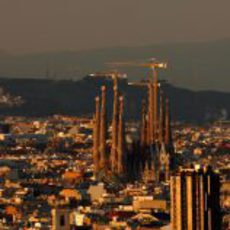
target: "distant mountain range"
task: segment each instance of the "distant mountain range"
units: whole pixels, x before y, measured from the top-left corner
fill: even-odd
[[[147,46],[98,49],[99,50],[80,51],[76,52],[70,51],[20,55],[11,55],[0,51],[0,76],[11,78],[29,78],[70,79],[78,80],[87,74],[100,70],[106,70],[110,68],[104,64],[110,62],[117,61],[138,60],[145,61],[152,57],[156,57],[160,60],[168,61],[169,67],[167,71],[160,71],[160,77],[168,80],[174,85],[195,90],[214,90],[230,92],[230,40],[218,40],[220,41],[206,42],[167,44],[162,44]],[[147,70],[137,67],[127,67],[121,70],[128,73],[131,80],[145,78]]]
[[[108,104],[109,114],[111,114],[112,106],[112,82],[109,80],[86,77],[79,81],[67,80],[55,80],[27,79],[14,79],[0,78],[0,86],[5,90],[11,94],[21,96],[24,103],[19,106],[10,108],[0,107],[0,115],[12,115],[35,116],[44,116],[56,114],[61,114],[82,116],[84,115],[91,116],[94,110],[94,97],[98,94],[100,86],[103,84],[107,85],[108,91]],[[213,121],[220,119],[229,119],[230,107],[230,93],[217,92],[213,91],[194,91],[173,86],[167,83],[162,83],[162,86],[167,95],[170,99],[172,116],[174,121],[199,122]],[[141,103],[142,99],[147,96],[147,91],[145,87],[128,85],[126,80],[119,80],[119,88],[125,97],[125,104],[126,118],[132,120],[140,119]]]

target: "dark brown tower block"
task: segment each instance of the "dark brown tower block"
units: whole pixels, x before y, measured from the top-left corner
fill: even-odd
[[[171,179],[171,229],[176,230],[214,230],[221,229],[220,197],[220,179],[219,174],[213,171],[211,167],[203,168],[196,168],[181,169],[174,173]]]

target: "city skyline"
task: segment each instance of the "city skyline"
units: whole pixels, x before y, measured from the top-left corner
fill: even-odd
[[[11,1],[0,0],[0,204],[0,230],[7,230],[119,230],[230,230],[230,84],[230,32],[226,25],[230,18],[230,1],[202,0],[185,1],[181,0],[114,0],[65,0],[33,1],[29,0]]]

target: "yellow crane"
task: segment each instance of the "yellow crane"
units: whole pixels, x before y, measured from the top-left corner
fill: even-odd
[[[160,62],[155,59],[156,58],[151,58],[149,61],[145,62],[125,61],[127,62],[116,62],[110,63],[110,65],[115,66],[123,67],[130,66],[137,66],[150,68],[152,72],[152,74],[148,83],[147,84],[149,91],[148,95],[148,99],[149,107],[148,105],[149,121],[150,142],[153,143],[157,136],[158,124],[159,123],[158,118],[158,86],[159,88],[158,80],[157,69],[166,69],[167,67],[167,63],[165,62]]]
[[[157,77],[157,69],[166,69],[167,67],[167,63],[165,62],[160,62],[158,61],[154,58],[150,58],[149,61],[145,62],[135,61],[131,61],[117,62],[113,62],[105,63],[108,65],[112,67],[133,67],[131,66],[136,67],[134,66],[141,67],[146,67],[151,69],[153,74],[152,76],[152,80],[153,82],[155,78],[155,81],[158,80]]]
[[[114,80],[116,78],[125,78],[127,77],[126,74],[121,73],[116,70],[113,70],[109,71],[102,71],[91,74],[89,75],[92,77],[103,77],[110,78]]]

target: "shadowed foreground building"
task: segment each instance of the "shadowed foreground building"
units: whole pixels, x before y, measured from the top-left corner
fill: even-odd
[[[213,171],[211,167],[203,168],[197,168],[180,169],[171,176],[171,228],[174,230],[216,230],[221,229],[220,197],[220,179],[219,174]]]

